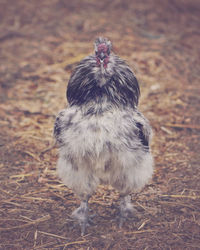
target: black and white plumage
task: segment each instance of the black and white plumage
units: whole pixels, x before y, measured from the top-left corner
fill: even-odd
[[[67,98],[69,103],[68,107],[59,113],[56,119],[54,129],[54,135],[59,145],[59,157],[57,167],[59,176],[65,184],[75,192],[81,198],[81,205],[73,212],[72,216],[80,223],[82,235],[84,234],[86,225],[88,224],[88,199],[95,191],[99,184],[110,184],[119,191],[121,196],[120,211],[121,217],[120,226],[132,210],[132,207],[129,194],[143,187],[151,177],[153,172],[153,160],[150,150],[151,128],[147,119],[139,112],[137,108],[140,91],[137,79],[127,64],[117,56],[111,52],[111,42],[105,38],[98,38],[95,42],[95,54],[87,57],[81,61],[72,74],[67,89]]]

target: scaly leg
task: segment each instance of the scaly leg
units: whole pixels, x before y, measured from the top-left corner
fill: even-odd
[[[89,219],[88,212],[89,212],[88,205],[88,199],[86,200],[81,201],[80,207],[77,208],[72,214],[72,218],[76,220],[80,224],[81,230],[81,235],[82,237],[85,233],[85,230],[89,223]]]
[[[120,220],[119,225],[120,229],[122,227],[124,222],[130,217],[132,217],[134,209],[133,210],[133,206],[131,202],[131,196],[129,195],[122,197],[120,203]]]

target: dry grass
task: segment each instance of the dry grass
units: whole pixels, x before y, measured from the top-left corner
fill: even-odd
[[[199,177],[200,123],[199,56],[198,51],[200,46],[198,12],[200,8],[198,1],[166,1],[162,4],[157,0],[136,2],[116,0],[112,5],[109,1],[64,1],[60,0],[42,1],[2,1],[1,14],[2,18],[0,28],[1,32],[0,41],[2,63],[0,67],[1,76],[0,83],[0,159],[0,249],[147,249],[200,249],[200,186]],[[127,60],[136,73],[140,81],[142,93],[140,107],[151,122],[155,134],[152,146],[155,162],[155,171],[153,179],[141,192],[132,196],[137,212],[136,217],[121,229],[117,228],[118,204],[118,193],[110,187],[101,186],[90,201],[90,206],[97,214],[92,225],[84,237],[80,237],[79,227],[73,227],[73,222],[70,217],[71,211],[80,204],[76,196],[58,180],[55,171],[57,152],[52,136],[53,123],[57,112],[66,105],[65,93],[66,85],[72,70],[78,61],[92,51],[91,42],[100,34],[107,36],[113,41],[116,53]]]

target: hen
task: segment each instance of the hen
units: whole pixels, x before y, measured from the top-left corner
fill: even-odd
[[[57,166],[58,174],[62,181],[80,197],[81,202],[80,206],[72,213],[72,217],[80,223],[82,236],[85,232],[85,229],[89,221],[89,214],[88,201],[96,189],[99,184],[107,184],[111,185],[119,191],[121,199],[120,204],[120,227],[132,211],[132,207],[130,193],[143,187],[151,177],[153,172],[153,160],[150,150],[151,128],[148,121],[137,108],[140,91],[137,79],[127,64],[117,56],[111,52],[111,43],[108,39],[99,37],[95,42],[95,54],[87,57],[81,61],[72,74],[67,89],[67,97],[69,106],[61,111],[57,116],[54,127],[54,135],[59,145],[59,157]]]

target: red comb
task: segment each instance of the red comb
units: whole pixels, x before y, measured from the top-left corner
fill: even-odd
[[[98,47],[98,51],[107,52],[107,48],[108,49],[106,45],[107,44],[101,43],[103,44],[99,44]]]

